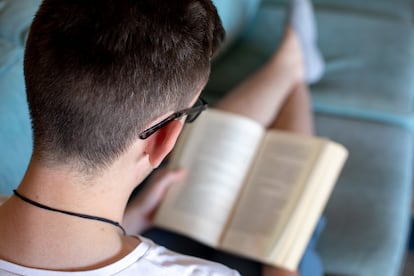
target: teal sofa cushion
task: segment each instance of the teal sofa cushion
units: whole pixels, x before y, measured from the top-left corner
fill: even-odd
[[[393,14],[360,12],[346,12],[339,10],[334,10],[326,6],[320,6],[318,16],[321,35],[320,45],[327,61],[327,71],[325,77],[312,89],[315,107],[316,111],[332,113],[393,123],[413,128],[414,79],[412,76],[414,69],[414,30],[411,22],[407,24],[402,14],[400,18]],[[397,9],[390,7],[389,12]]]
[[[225,52],[245,31],[249,26],[256,14],[261,0],[213,0],[213,2],[217,8],[220,17],[222,21],[223,26],[226,31],[226,37],[225,41],[222,46],[221,50],[221,54]]]
[[[285,15],[285,5],[272,4],[275,8],[270,9],[264,0],[260,5],[259,9],[251,24],[242,36],[234,43],[226,54],[221,58],[215,61],[213,65],[210,80],[205,89],[205,96],[209,102],[214,103],[232,88],[246,78],[263,64],[276,49],[282,36],[284,27]]]
[[[12,190],[16,187],[21,180],[24,174],[32,152],[32,140],[30,122],[25,90],[23,75],[23,49],[15,45],[0,39],[0,152],[1,156],[0,161],[0,194],[10,194]]]
[[[0,161],[0,194],[11,194],[12,190],[17,187],[25,172],[30,159],[32,148],[32,138],[29,114],[26,98],[23,71],[23,49],[27,34],[34,15],[41,1],[39,0],[0,0],[0,152],[1,156]]]
[[[387,0],[363,0],[365,1],[357,0],[312,0],[317,9],[332,10],[337,11],[335,12],[341,11],[346,14],[357,14],[362,16],[383,18],[387,20],[403,22],[407,24],[412,23],[412,1],[408,0],[395,0],[391,1]],[[268,2],[280,2],[284,0],[262,0]]]
[[[318,243],[317,252],[321,254],[325,272],[329,275],[400,275],[401,264],[406,251],[408,232],[410,227],[412,174],[413,164],[413,141],[411,132],[398,126],[349,118],[321,115],[317,115],[316,120],[317,133],[335,140],[345,145],[349,151],[349,157],[342,173],[325,210],[325,214],[327,221],[326,227]]]
[[[0,0],[0,37],[10,41],[19,46],[23,46],[25,42],[26,36],[34,15],[37,10],[41,0]]]
[[[17,62],[22,60],[21,59],[22,55],[22,50],[18,48],[15,44],[11,43],[8,41],[0,38],[0,75],[6,71]]]

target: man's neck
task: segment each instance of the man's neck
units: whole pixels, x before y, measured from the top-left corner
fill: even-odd
[[[94,177],[85,177],[63,166],[51,168],[43,166],[36,161],[32,161],[23,180],[18,189],[19,193],[32,200],[51,207],[62,210],[101,217],[116,221],[122,221],[123,212],[132,188],[125,176],[120,173],[114,172],[110,170]]]
[[[58,270],[95,268],[112,262],[130,252],[140,241],[125,237],[117,227],[108,223],[71,216],[46,210],[32,205],[15,196],[0,208],[0,218],[3,222],[0,226],[0,258],[23,265]],[[24,179],[18,189],[19,193],[25,197],[44,205],[61,210],[100,217],[121,223],[126,204],[134,185],[130,183],[133,179],[127,179],[122,171],[109,169],[103,174],[94,178],[84,178],[64,167],[54,168],[48,168],[32,160]]]

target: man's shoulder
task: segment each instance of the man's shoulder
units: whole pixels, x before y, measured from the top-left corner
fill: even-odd
[[[208,276],[223,275],[228,276],[239,275],[238,272],[220,264],[197,258],[176,253],[156,244],[151,241],[141,237],[141,242],[132,252],[120,260],[105,267],[89,271],[83,271],[81,275],[90,276],[103,275],[116,275],[120,276],[135,275],[170,276]],[[14,264],[0,259],[0,275],[38,275],[45,276],[80,275],[78,272],[67,272],[35,269]]]
[[[145,255],[139,260],[138,259],[135,267],[138,269],[145,269],[142,272],[150,273],[152,275],[156,274],[163,275],[240,275],[237,271],[231,269],[221,264],[186,255],[180,254],[155,244],[151,241],[141,237],[142,242],[148,246],[148,249]]]

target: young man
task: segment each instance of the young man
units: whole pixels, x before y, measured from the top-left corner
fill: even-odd
[[[84,1],[62,0],[45,0],[34,21],[27,45],[25,63],[25,77],[34,133],[34,152],[26,175],[13,197],[0,207],[0,274],[47,275],[66,274],[99,275],[230,275],[238,273],[221,265],[177,254],[157,246],[144,238],[124,235],[124,231],[135,236],[150,225],[150,216],[161,200],[168,186],[183,177],[183,171],[163,172],[154,178],[154,183],[129,206],[124,216],[125,207],[131,192],[162,160],[173,146],[182,127],[184,119],[193,120],[205,107],[202,101],[196,101],[208,78],[211,58],[224,35],[217,13],[209,0],[94,0]],[[322,64],[312,35],[313,15],[308,0],[294,0],[285,37],[280,48],[264,67],[231,92],[218,104],[218,108],[248,116],[269,128],[279,128],[312,136],[312,119],[306,82],[318,80],[322,73]],[[263,275],[295,275],[295,273],[264,265]],[[308,275],[320,274],[306,268]]]
[[[209,0],[92,0],[84,1],[62,0],[45,0],[35,18],[29,35],[25,56],[25,77],[34,135],[34,151],[27,173],[13,196],[0,207],[0,275],[55,275],[59,274],[108,275],[233,275],[238,273],[221,265],[173,253],[142,238],[127,235],[121,224],[128,199],[134,188],[160,163],[173,147],[185,121],[193,119],[206,107],[197,100],[209,77],[210,61],[224,35],[216,10]],[[164,189],[163,184],[181,176],[181,172],[175,172],[148,193],[145,201],[136,201],[134,210],[142,210],[134,220],[142,223],[127,227],[138,231],[146,222],[146,217],[158,203]]]

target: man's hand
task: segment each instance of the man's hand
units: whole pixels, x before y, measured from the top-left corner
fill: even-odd
[[[141,233],[152,226],[152,218],[164,197],[169,187],[184,180],[186,174],[184,170],[176,170],[160,169],[156,174],[152,176],[148,184],[127,207],[124,215],[123,226],[128,234],[135,235]]]
[[[299,273],[286,270],[281,268],[268,265],[263,265],[262,268],[262,276],[299,276]]]

